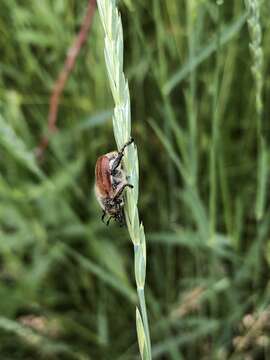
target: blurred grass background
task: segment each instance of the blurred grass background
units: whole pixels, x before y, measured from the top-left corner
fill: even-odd
[[[219,6],[212,0],[191,1],[175,0],[119,1],[123,21],[125,44],[125,69],[129,80],[132,106],[133,132],[138,148],[140,165],[140,212],[145,226],[148,248],[147,282],[146,289],[154,359],[269,359],[269,300],[270,284],[269,201],[267,167],[261,171],[263,188],[262,217],[256,219],[255,206],[258,189],[257,168],[259,156],[256,125],[255,87],[251,69],[253,62],[249,49],[250,38],[246,22],[247,14],[243,1],[225,2]],[[51,138],[44,162],[40,165],[35,161],[35,149],[46,130],[50,94],[69,48],[79,28],[86,9],[87,1],[43,0],[1,0],[0,23],[0,350],[0,359],[138,359],[135,322],[136,293],[134,284],[132,247],[126,230],[113,225],[108,228],[100,221],[100,212],[93,191],[95,161],[99,155],[115,148],[111,120],[113,102],[110,94],[103,56],[103,35],[97,12],[85,46],[82,50],[61,99],[58,120],[59,131]],[[268,1],[261,1],[262,46],[264,54],[263,132],[266,140],[269,136],[270,5]]]

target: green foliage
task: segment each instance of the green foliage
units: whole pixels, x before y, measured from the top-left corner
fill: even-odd
[[[143,221],[147,245],[147,274],[145,292],[150,327],[153,359],[222,359],[267,358],[269,351],[269,328],[266,324],[269,314],[270,221],[269,198],[269,90],[270,42],[269,1],[202,1],[163,0],[135,1],[118,1],[124,32],[124,70],[129,82],[132,128],[139,155],[140,185],[138,204],[140,217]],[[111,120],[116,95],[111,96],[104,57],[104,31],[97,13],[88,40],[79,57],[61,98],[58,121],[58,132],[52,137],[43,162],[39,164],[35,158],[35,150],[42,135],[46,134],[49,99],[54,82],[63,65],[66,54],[83,18],[87,1],[38,0],[1,0],[0,20],[0,297],[0,359],[137,359],[139,350],[143,357],[147,357],[144,315],[137,310],[135,323],[134,309],[138,302],[134,277],[134,257],[128,231],[113,224],[108,229],[100,220],[100,210],[93,194],[95,160],[99,155],[121,146],[124,137],[115,145]],[[142,257],[135,253],[138,281],[144,282]],[[136,159],[126,166],[131,174]],[[137,226],[135,230],[142,236],[143,230]],[[137,341],[136,326],[139,335],[139,347]],[[248,7],[253,2],[258,8]],[[263,63],[257,55],[263,55]]]

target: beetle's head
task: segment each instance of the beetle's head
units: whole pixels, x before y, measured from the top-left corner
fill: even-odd
[[[123,199],[119,198],[115,199],[107,199],[105,205],[105,209],[106,213],[114,218],[120,225],[124,225],[125,224],[125,220],[123,208],[124,204]]]
[[[124,204],[122,199],[107,199],[105,203],[105,210],[109,215],[114,216],[119,213],[122,209]]]
[[[116,213],[114,217],[115,221],[116,221],[121,225],[119,226],[124,226],[126,224],[125,219],[123,208],[122,206],[121,209]]]

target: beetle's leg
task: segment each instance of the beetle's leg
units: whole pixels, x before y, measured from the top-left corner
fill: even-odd
[[[134,142],[134,139],[132,138],[125,144],[124,144],[120,151],[119,151],[117,156],[114,161],[114,163],[112,165],[111,171],[111,175],[114,175],[115,173],[115,171],[118,167],[119,166],[124,155],[124,151],[127,146]]]
[[[114,197],[114,199],[116,199],[120,197],[126,187],[133,188],[133,185],[132,185],[128,183],[127,183],[123,185],[118,191]]]
[[[106,214],[105,210],[104,209],[102,215],[101,219],[104,224],[106,224],[106,222],[104,221]]]
[[[126,147],[133,143],[134,141],[133,137],[132,139],[131,137],[130,140],[124,144],[122,148],[119,152],[119,153],[123,153]]]
[[[113,217],[114,216],[110,216],[106,223],[107,226],[109,226],[110,221]]]
[[[120,222],[120,227],[122,227],[126,225],[126,223],[123,209],[122,208],[122,213],[121,214],[119,224]]]

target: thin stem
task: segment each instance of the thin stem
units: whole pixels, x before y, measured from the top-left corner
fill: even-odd
[[[37,157],[41,159],[43,155],[48,146],[49,142],[49,136],[53,134],[57,130],[56,125],[58,113],[59,105],[60,98],[65,86],[68,79],[75,65],[78,56],[82,47],[87,39],[87,35],[91,26],[93,17],[95,12],[96,4],[96,0],[89,0],[88,5],[86,10],[86,14],[81,25],[79,32],[76,36],[71,47],[69,48],[63,68],[62,68],[54,85],[50,99],[50,104],[48,116],[48,132],[49,134],[43,137],[37,149]]]
[[[217,39],[216,37],[217,45],[216,67],[214,83],[213,96],[213,108],[212,131],[212,140],[210,152],[210,197],[209,201],[210,215],[210,231],[211,239],[213,240],[216,229],[217,202],[217,168],[219,156],[218,154],[219,132],[219,116],[218,105],[219,95],[220,79],[219,81],[220,73],[220,31],[221,27],[220,24],[220,6],[218,3],[217,8]]]
[[[197,176],[197,118],[196,85],[196,70],[190,72],[189,78],[189,82],[188,101],[188,114],[189,136],[189,149],[190,157],[189,161],[190,169],[190,174],[192,181],[192,187],[196,188]],[[190,63],[193,63],[195,56],[195,51],[197,38],[196,29],[196,18],[197,14],[196,3],[192,0],[188,2],[187,8],[188,28],[188,38],[189,60]]]

